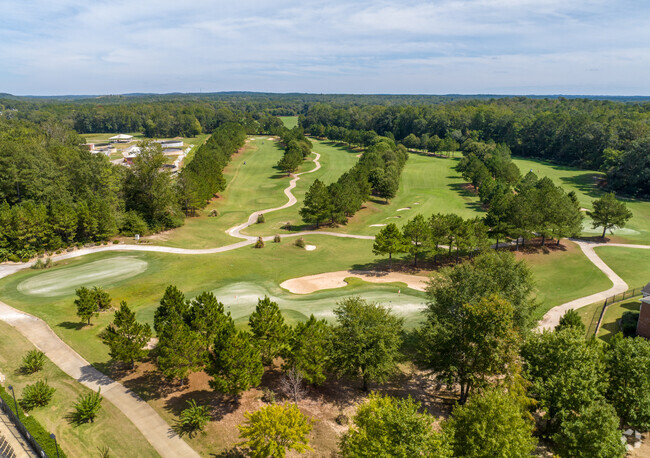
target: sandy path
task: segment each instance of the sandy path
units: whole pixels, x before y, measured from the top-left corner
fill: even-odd
[[[572,239],[572,241],[578,245],[589,260],[605,274],[612,281],[613,286],[607,290],[577,299],[555,307],[551,309],[547,312],[539,323],[538,330],[552,329],[558,324],[561,317],[570,309],[577,309],[606,299],[614,295],[622,293],[629,289],[627,283],[614,272],[596,253],[594,249],[599,247],[608,246],[642,249],[650,249],[650,245],[642,245],[611,243],[595,243]]]
[[[425,291],[429,278],[425,277],[394,272],[358,271],[350,270],[325,273],[301,277],[288,280],[280,284],[281,287],[295,294],[308,294],[325,289],[339,288],[347,286],[345,279],[351,277],[359,278],[365,281],[375,283],[404,282],[410,288],[421,291]]]
[[[102,396],[116,406],[141,431],[144,436],[162,457],[198,457],[199,455],[173,431],[167,423],[157,414],[155,410],[133,392],[98,371],[57,336],[45,322],[31,315],[20,311],[0,302],[0,318],[15,328],[29,340],[51,360],[57,366],[80,383],[95,391],[100,387]]]

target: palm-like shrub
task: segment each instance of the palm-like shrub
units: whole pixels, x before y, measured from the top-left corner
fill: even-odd
[[[32,350],[27,352],[23,358],[21,365],[21,371],[26,374],[34,373],[40,371],[43,367],[45,359],[44,353],[38,350]]]
[[[28,411],[38,407],[46,406],[50,401],[55,391],[55,389],[49,386],[46,380],[40,380],[35,383],[26,386],[23,391],[23,395],[20,403],[25,410]]]
[[[305,248],[305,242],[303,238],[301,237],[294,242],[294,245],[300,248]]]
[[[208,422],[210,421],[211,417],[208,406],[200,406],[193,400],[187,401],[188,407],[181,412],[178,428],[180,434],[187,433],[191,438],[197,432],[203,430]]]
[[[84,395],[80,395],[77,399],[77,401],[74,405],[74,410],[71,415],[72,422],[76,424],[81,424],[89,422],[92,423],[97,416],[100,409],[103,398],[100,394],[100,388],[98,391]]]

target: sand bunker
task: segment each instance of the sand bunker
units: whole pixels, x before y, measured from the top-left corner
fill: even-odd
[[[410,207],[403,207],[405,208],[400,208],[396,210],[398,211],[404,211],[409,210],[412,208]]]
[[[408,287],[421,291],[425,290],[427,285],[428,277],[419,276],[393,272],[353,271],[337,271],[290,279],[280,284],[281,287],[295,294],[309,294],[320,290],[338,288],[346,286],[345,278],[353,277],[361,279],[368,282],[377,283],[402,282],[407,284]]]
[[[413,206],[414,205],[420,205],[420,202],[414,202]]]
[[[148,265],[146,261],[133,256],[118,256],[71,267],[59,269],[36,275],[20,283],[17,288],[23,294],[45,297],[51,297],[62,296],[74,293],[74,289],[84,286],[104,286],[129,279],[145,271]]]
[[[314,251],[316,248],[316,246],[314,245],[305,245],[305,250],[310,251]]]
[[[373,224],[368,227],[382,227],[388,225],[386,224]]]

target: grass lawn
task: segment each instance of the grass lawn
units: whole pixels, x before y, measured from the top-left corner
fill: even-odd
[[[279,116],[283,123],[286,128],[291,129],[299,124],[298,123],[298,116]]]
[[[551,308],[581,297],[596,293],[610,288],[612,283],[582,252],[576,244],[568,241],[563,241],[564,251],[540,251],[536,253],[518,254],[518,259],[523,257],[530,267],[535,277],[537,289],[537,300],[541,303],[534,315],[535,319],[541,319],[546,312]]]
[[[583,208],[592,209],[592,201],[601,197],[604,193],[595,183],[595,177],[602,177],[602,173],[595,171],[589,171],[553,164],[548,162],[517,158],[512,158],[524,175],[531,169],[540,178],[547,176],[557,184],[562,186],[567,192],[575,191]],[[626,243],[637,243],[650,244],[650,201],[621,198],[626,202],[628,208],[634,215],[624,229],[614,230],[614,236],[608,235],[614,240]],[[593,236],[602,234],[602,229],[591,229],[591,219],[586,218],[584,235]]]
[[[18,372],[21,358],[26,352],[35,348],[32,344],[10,325],[0,321],[0,370],[6,377],[6,384],[12,384],[18,398],[26,385],[45,378],[56,391],[52,400],[48,406],[35,409],[30,412],[47,430],[55,433],[59,444],[69,457],[82,457],[99,456],[98,447],[109,446],[111,456],[123,457],[132,456],[137,452],[138,457],[154,457],[158,455],[141,433],[121,412],[108,401],[104,401],[98,417],[95,422],[76,427],[70,424],[65,418],[70,411],[79,394],[86,394],[91,391],[67,375],[46,358],[43,371],[26,376]]]
[[[630,289],[642,287],[646,285],[650,280],[650,250],[618,247],[600,247],[595,249],[598,256],[620,276],[628,285]]]
[[[616,334],[620,332],[619,321],[624,313],[628,311],[633,311],[638,312],[640,308],[640,296],[628,299],[609,306],[606,311],[598,335],[599,338],[607,342]],[[582,308],[577,310],[587,328],[588,336],[592,336],[601,313],[603,303],[599,302]]]
[[[356,281],[346,288],[328,290],[309,295],[295,295],[282,290],[278,285],[284,280],[305,275],[355,268],[369,268],[365,263],[374,258],[371,253],[372,241],[344,239],[316,235],[306,237],[306,242],[317,246],[317,250],[309,251],[295,247],[288,239],[278,244],[268,242],[264,250],[248,247],[213,255],[187,256],[158,253],[129,252],[125,253],[100,253],[59,262],[55,267],[46,271],[24,270],[0,281],[0,295],[6,303],[43,318],[60,337],[92,363],[105,363],[108,359],[107,348],[101,343],[98,334],[112,319],[112,313],[103,313],[91,321],[93,325],[83,326],[77,316],[73,302],[75,289],[80,285],[80,274],[85,274],[89,279],[87,285],[101,285],[112,295],[115,307],[122,299],[135,309],[138,319],[152,323],[154,311],[167,285],[175,284],[190,298],[204,291],[214,291],[229,309],[235,319],[245,319],[254,309],[258,298],[266,294],[279,301],[282,309],[288,310],[290,322],[306,318],[312,313],[329,318],[336,302],[343,297],[358,294],[368,299],[394,306],[395,311],[405,317],[407,324],[411,326],[418,321],[423,295],[402,285],[379,285]],[[146,270],[138,269],[129,276],[118,276],[114,269],[126,257],[139,265],[146,264]],[[102,274],[102,264],[107,267]]]

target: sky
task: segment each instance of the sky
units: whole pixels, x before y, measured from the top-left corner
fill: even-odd
[[[39,95],[246,91],[273,92],[431,94],[533,94],[650,95],[650,2],[639,0],[537,0],[321,1],[127,0],[0,0],[0,91],[20,95]]]

